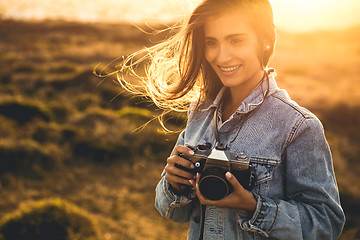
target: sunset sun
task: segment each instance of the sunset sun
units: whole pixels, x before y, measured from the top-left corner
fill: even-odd
[[[278,27],[295,32],[299,32],[308,30],[341,28],[345,26],[359,22],[357,10],[360,8],[360,1],[348,0],[341,1],[337,0],[290,0],[270,0],[274,10],[275,18]]]

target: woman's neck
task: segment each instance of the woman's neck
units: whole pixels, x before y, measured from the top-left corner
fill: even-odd
[[[264,77],[264,73],[263,71],[256,73],[256,76],[254,76],[253,80],[248,81],[241,85],[237,87],[234,87],[228,88],[224,95],[223,100],[223,112],[222,114],[223,122],[231,116],[239,107],[242,103],[251,93],[256,87],[263,78]]]

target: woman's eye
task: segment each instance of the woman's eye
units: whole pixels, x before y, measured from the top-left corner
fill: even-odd
[[[207,40],[209,41],[206,41],[206,45],[211,47],[216,46],[216,41],[211,40]]]
[[[237,38],[233,39],[232,38],[230,42],[232,43],[230,44],[238,44],[243,42],[243,39]]]

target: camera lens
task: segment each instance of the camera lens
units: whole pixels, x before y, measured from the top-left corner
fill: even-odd
[[[225,173],[227,172],[219,168],[212,168],[205,171],[204,171],[199,182],[199,188],[202,195],[206,198],[210,200],[219,200],[230,194],[232,191],[232,187],[229,182],[225,179]]]

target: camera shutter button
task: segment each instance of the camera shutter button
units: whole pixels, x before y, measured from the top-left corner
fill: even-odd
[[[246,154],[242,153],[238,154],[236,154],[236,158],[239,160],[244,160],[248,158],[248,156]]]

